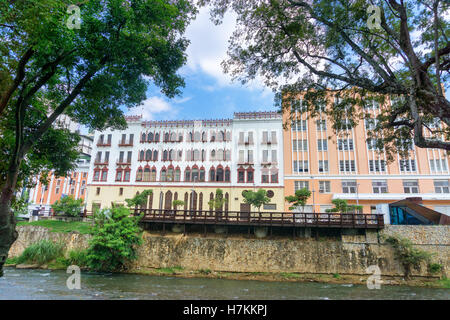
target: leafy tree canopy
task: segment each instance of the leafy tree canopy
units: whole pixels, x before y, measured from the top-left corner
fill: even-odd
[[[152,189],[148,189],[146,190],[145,190],[141,193],[135,195],[133,198],[129,199],[125,199],[126,203],[127,203],[128,207],[133,208],[138,206],[142,206],[146,204],[147,202],[148,196],[152,194],[153,193]]]
[[[264,204],[270,203],[270,199],[271,198],[267,197],[267,191],[263,189],[259,189],[259,190],[255,192],[256,191],[247,190],[243,192],[244,202],[253,206],[259,210],[257,211],[260,211],[260,207]]]
[[[82,211],[83,199],[75,199],[71,196],[66,196],[59,200],[58,200],[53,204],[51,206],[53,210],[56,215],[65,215],[75,217],[80,215]]]
[[[295,191],[295,195],[285,197],[285,200],[291,204],[292,206],[288,209],[293,210],[300,206],[303,208],[306,204],[307,200],[311,195],[311,190],[310,192],[307,188],[303,188]]]
[[[328,213],[347,213],[354,212],[360,210],[362,210],[362,206],[358,205],[349,205],[345,199],[333,199],[332,202],[335,207],[330,209],[326,209],[327,214]]]
[[[309,111],[313,115],[324,114],[329,116],[336,131],[349,124],[350,129],[363,119],[370,118],[374,121],[374,127],[369,136],[381,150],[383,146],[390,161],[398,150],[404,156],[413,141],[417,147],[450,149],[450,101],[443,96],[442,84],[448,88],[450,53],[449,2],[440,0],[379,0],[375,1],[361,0],[348,1],[334,0],[305,1],[299,0],[202,0],[202,4],[213,5],[212,16],[218,24],[227,10],[232,9],[237,15],[237,27],[230,40],[228,53],[229,59],[223,62],[224,70],[244,83],[257,77],[264,79],[266,84],[277,92],[276,103],[281,109],[289,111],[292,117],[295,111]],[[372,106],[374,103],[382,105],[381,111],[377,113],[356,106]],[[387,99],[392,98],[392,106]]]

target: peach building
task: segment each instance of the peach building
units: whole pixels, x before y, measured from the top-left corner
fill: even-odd
[[[332,199],[346,199],[348,203],[361,205],[364,213],[376,212],[376,205],[390,203],[409,197],[420,197],[423,205],[450,216],[449,169],[449,157],[444,150],[434,149],[422,149],[412,145],[408,158],[402,159],[398,154],[393,162],[388,163],[385,151],[375,151],[371,144],[366,142],[368,129],[373,125],[370,121],[360,121],[356,127],[342,130],[347,134],[336,136],[331,122],[323,112],[312,118],[306,113],[295,112],[291,120],[287,111],[283,115],[283,122],[291,121],[291,125],[284,130],[284,144],[285,196],[294,194],[295,190],[305,187],[312,191],[304,212],[322,212],[333,207]],[[372,114],[374,119],[380,110],[376,102],[364,111]],[[288,211],[289,206],[286,202],[284,210]]]

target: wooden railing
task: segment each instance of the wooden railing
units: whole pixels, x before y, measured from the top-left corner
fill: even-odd
[[[302,227],[345,228],[372,228],[379,229],[384,227],[383,215],[377,214],[359,214],[319,213],[307,213],[277,212],[251,213],[231,211],[226,211],[222,212],[216,211],[182,210],[140,209],[134,209],[134,215],[143,215],[142,222],[149,222],[176,223],[201,224],[240,225],[269,226]]]

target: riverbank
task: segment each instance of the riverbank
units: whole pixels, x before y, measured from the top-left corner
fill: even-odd
[[[423,265],[419,270],[413,270],[412,279],[407,281],[403,280],[403,268],[395,258],[392,247],[381,240],[380,234],[346,235],[340,239],[282,238],[259,239],[240,235],[209,234],[205,236],[201,234],[192,234],[168,233],[164,235],[157,232],[145,232],[143,236],[143,244],[138,250],[139,258],[129,266],[127,273],[135,274],[168,276],[190,278],[211,278],[240,280],[303,282],[315,282],[341,284],[358,284],[365,285],[370,274],[366,274],[366,268],[371,265],[380,266],[382,285],[401,285],[440,288],[449,288],[449,280],[439,280],[439,275],[431,275]],[[90,235],[77,232],[54,232],[41,226],[23,225],[18,227],[19,237],[9,253],[11,257],[18,257],[26,247],[41,240],[47,240],[64,243],[67,251],[86,249]],[[420,227],[416,233],[406,232],[401,228],[389,228],[383,231],[386,235],[404,231],[413,238],[418,247],[434,253],[434,259],[445,267],[443,276],[448,267],[449,253],[448,238],[442,238],[442,233],[447,231],[441,228],[428,229]],[[43,267],[50,269],[63,269],[67,267],[55,262]]]

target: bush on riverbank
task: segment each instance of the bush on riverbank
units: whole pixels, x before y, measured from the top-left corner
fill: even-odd
[[[47,240],[42,240],[33,244],[25,249],[21,255],[17,258],[16,263],[19,264],[27,263],[30,264],[37,264],[42,265],[50,262],[64,256],[64,244],[52,242]]]
[[[90,231],[90,226],[88,222],[74,221],[69,221],[47,220],[38,220],[40,221],[26,222],[21,222],[17,223],[17,226],[39,226],[47,228],[52,232],[60,233],[59,232],[65,233],[72,232],[78,232],[81,234],[88,234]]]
[[[87,251],[87,264],[90,269],[97,271],[102,271],[113,272],[125,270],[128,263],[137,258],[136,246],[142,245],[142,231],[138,224],[140,217],[136,217],[130,216],[130,210],[124,207],[115,207],[110,209],[105,209],[99,212],[95,216],[95,224],[92,230],[92,238],[89,242],[90,246]]]

